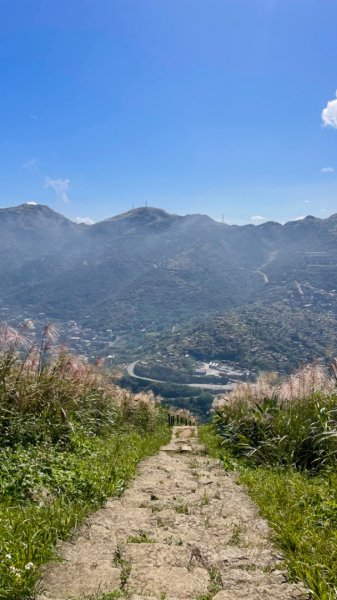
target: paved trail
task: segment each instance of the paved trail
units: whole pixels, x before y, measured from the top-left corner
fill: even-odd
[[[104,508],[90,516],[71,541],[60,545],[59,552],[64,561],[46,566],[36,600],[59,600],[96,598],[119,589],[128,600],[195,600],[202,597],[206,600],[254,600],[273,599],[282,600],[305,598],[297,586],[287,583],[282,571],[277,569],[280,558],[269,542],[269,529],[243,487],[236,484],[234,476],[226,473],[216,460],[205,457],[198,441],[196,427],[175,427],[171,442],[157,455],[146,460],[140,465],[137,476],[122,498],[109,500]]]

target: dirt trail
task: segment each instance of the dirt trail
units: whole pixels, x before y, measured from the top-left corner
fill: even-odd
[[[109,500],[104,508],[90,516],[71,541],[60,545],[59,554],[65,561],[49,565],[45,568],[36,600],[61,600],[91,598],[99,598],[105,593],[119,590],[128,600],[212,600],[230,600],[297,599],[305,597],[297,586],[287,583],[282,571],[277,569],[280,558],[269,542],[269,529],[243,487],[236,484],[234,475],[226,473],[216,460],[206,457],[197,439],[197,429],[193,427],[175,427],[170,445],[162,448],[159,454],[146,460],[140,465],[137,476],[123,497]]]

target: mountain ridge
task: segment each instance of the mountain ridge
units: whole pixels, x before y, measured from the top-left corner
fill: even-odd
[[[166,219],[179,220],[187,218],[192,220],[203,218],[228,228],[260,228],[275,226],[285,227],[292,223],[299,223],[307,221],[325,222],[331,220],[337,220],[337,213],[333,213],[327,217],[323,218],[318,217],[309,214],[300,219],[289,220],[283,223],[272,220],[267,220],[262,223],[249,223],[241,225],[217,221],[208,215],[201,213],[187,213],[183,215],[168,212],[164,209],[153,206],[144,206],[133,208],[118,214],[110,216],[89,225],[85,223],[78,223],[74,220],[51,208],[47,205],[34,202],[27,202],[16,205],[5,207],[0,207],[0,215],[7,212],[17,214],[40,212],[59,217],[74,224],[80,228],[84,225],[87,228],[94,227],[100,224],[120,220],[137,218],[141,221],[143,216],[146,221],[149,217]]]
[[[164,332],[177,325],[191,322],[204,328],[204,322],[237,309],[239,320],[248,318],[242,307],[261,305],[277,307],[269,313],[275,315],[281,306],[304,308],[312,314],[323,309],[337,315],[337,214],[321,220],[309,215],[304,219],[281,224],[271,221],[257,225],[230,225],[218,222],[205,215],[173,215],[154,207],[140,207],[91,225],[77,224],[44,205],[25,204],[0,210],[0,305],[8,315],[27,314],[32,317],[43,312],[47,318],[64,321],[74,320],[96,331],[110,330],[116,335],[134,334],[143,329]],[[226,336],[220,340],[222,349],[226,344]]]

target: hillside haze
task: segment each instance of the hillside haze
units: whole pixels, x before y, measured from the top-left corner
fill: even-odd
[[[23,204],[18,207],[0,209],[0,307],[4,316],[10,317],[21,312],[34,318],[44,312],[46,318],[83,323],[99,331],[109,329],[116,335],[134,334],[142,330],[171,332],[172,327],[194,326],[193,335],[197,341],[199,330],[210,327],[209,323],[230,313],[232,322],[244,322],[256,307],[263,315],[263,307],[279,315],[283,310],[314,314],[323,310],[334,319],[336,312],[337,266],[337,214],[323,220],[310,216],[304,219],[284,224],[269,222],[260,225],[230,226],[200,214],[181,216],[169,214],[162,210],[149,207],[138,208],[90,226],[74,223],[44,205]],[[223,339],[219,347],[225,347],[228,339],[228,325]]]

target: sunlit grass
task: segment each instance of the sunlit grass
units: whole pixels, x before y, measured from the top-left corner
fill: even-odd
[[[322,600],[331,600],[337,598],[337,475],[313,477],[307,474],[299,473],[289,470],[275,471],[260,468],[244,470],[240,477],[240,481],[248,486],[251,496],[257,503],[263,516],[267,518],[275,533],[275,541],[284,553],[289,572],[293,578],[302,580],[315,598]]]
[[[219,458],[226,469],[235,469],[239,474],[239,482],[247,485],[250,495],[260,508],[261,513],[268,521],[272,528],[274,541],[283,554],[289,575],[292,579],[302,581],[316,600],[334,600],[337,596],[337,470],[312,474],[308,471],[298,471],[291,467],[249,466],[245,459],[232,458],[228,444],[225,448],[221,445],[222,439],[214,424],[199,427],[199,437],[206,446],[210,455]]]
[[[89,512],[102,505],[108,497],[122,493],[141,459],[157,451],[160,446],[168,441],[170,435],[166,417],[152,393],[134,395],[115,386],[97,363],[96,367],[54,345],[57,332],[51,325],[45,327],[40,343],[36,346],[28,346],[22,334],[4,324],[0,325],[0,596],[1,600],[30,600],[34,595],[34,587],[41,565],[53,557],[56,542],[67,537]]]
[[[160,445],[167,442],[168,434],[166,428],[159,428],[156,433],[146,434],[126,434],[114,435],[106,439],[93,439],[90,443],[90,451],[83,457],[70,456],[70,460],[67,452],[63,457],[67,464],[63,467],[55,468],[54,477],[49,480],[50,489],[58,487],[61,480],[63,481],[59,496],[33,501],[16,501],[15,492],[0,503],[0,555],[7,558],[0,560],[0,598],[4,600],[23,600],[30,597],[36,579],[38,567],[53,555],[55,544],[59,539],[64,539],[75,526],[79,524],[88,513],[101,505],[110,496],[122,493],[133,474],[139,460],[157,451]],[[42,461],[39,468],[45,468]]]
[[[293,467],[300,470],[319,471],[335,467],[337,455],[337,393],[335,376],[331,377],[321,365],[315,364],[304,367],[285,380],[260,378],[255,384],[241,384],[229,394],[216,402],[214,421],[222,438],[222,446],[238,457],[244,457],[249,465],[269,465]]]

